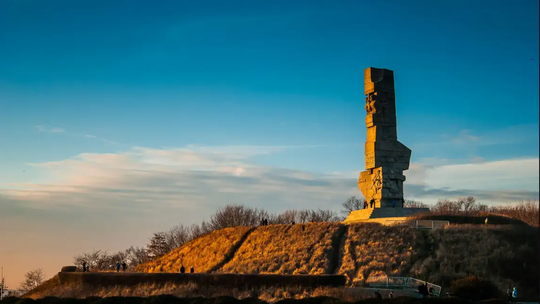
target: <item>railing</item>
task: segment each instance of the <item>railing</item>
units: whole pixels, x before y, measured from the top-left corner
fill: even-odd
[[[443,228],[449,225],[450,223],[449,221],[435,220],[387,220],[387,222],[392,224],[393,225],[401,226],[405,226],[417,229],[434,229]]]
[[[381,287],[394,288],[398,287],[403,288],[417,289],[419,285],[423,284],[423,283],[427,284],[430,295],[433,295],[439,297],[442,289],[442,287],[438,285],[434,284],[421,280],[410,277],[387,277],[382,276],[378,277],[372,277],[368,278],[366,282],[372,287]]]

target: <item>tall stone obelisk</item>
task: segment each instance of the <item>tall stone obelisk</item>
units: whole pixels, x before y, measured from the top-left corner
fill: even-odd
[[[374,206],[363,209],[352,211],[345,220],[344,223],[373,221],[385,224],[391,224],[418,213],[430,212],[428,208],[403,208],[402,202],[403,198],[403,184],[406,179],[402,172],[408,170],[411,156],[411,150],[397,140],[396,106],[393,71],[385,69],[367,68],[364,75],[366,101],[365,106],[367,114],[365,119],[367,130],[367,139],[365,145],[365,171],[361,172],[358,182],[358,186],[368,202],[374,201]]]
[[[367,129],[367,139],[365,145],[365,171],[361,172],[358,184],[361,191],[368,202],[374,199],[376,208],[387,207],[402,208],[403,184],[406,178],[403,174],[403,170],[408,170],[411,156],[411,150],[398,141],[397,134],[396,107],[393,71],[385,69],[369,68],[364,71],[364,80],[366,100],[365,108],[367,113],[365,120]]]

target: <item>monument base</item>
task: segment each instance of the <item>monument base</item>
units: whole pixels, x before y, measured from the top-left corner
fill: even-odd
[[[369,209],[364,209],[352,211],[343,222],[346,224],[350,223],[369,222],[374,222],[384,224],[390,224],[398,222],[407,220],[407,218],[421,213],[425,213],[429,212],[429,208],[367,208]]]

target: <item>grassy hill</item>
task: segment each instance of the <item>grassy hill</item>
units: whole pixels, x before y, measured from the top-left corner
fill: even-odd
[[[232,228],[228,228],[212,232],[195,239],[159,258],[153,261],[143,264],[137,266],[136,270],[140,272],[146,272],[150,273],[159,272],[179,272],[182,265],[186,268],[186,272],[189,271],[189,267],[194,266],[197,272],[209,272],[220,266],[232,252],[239,243],[245,237],[252,231],[252,227],[236,227]]]
[[[425,241],[423,232],[408,227],[390,226],[384,226],[376,224],[349,225],[343,248],[343,256],[339,270],[339,274],[345,274],[348,278],[349,285],[364,285],[366,280],[371,277],[382,276],[405,276],[409,275],[409,270],[415,262],[426,255],[426,248],[429,248]]]
[[[200,237],[151,262],[137,266],[137,272],[178,272],[182,264],[187,268],[193,264],[197,272],[260,274],[344,274],[347,278],[347,284],[351,286],[365,286],[368,278],[376,276],[410,276],[443,286],[443,293],[456,278],[474,275],[493,281],[502,291],[511,286],[518,286],[521,298],[537,299],[539,294],[539,228],[520,224],[497,225],[457,224],[444,229],[422,230],[401,226],[385,226],[374,224],[309,223],[292,225],[273,225],[257,227],[238,227],[219,230]],[[123,288],[119,293],[128,296],[133,292]],[[97,295],[112,295],[107,291],[100,291]],[[154,294],[160,287],[150,287],[156,290],[143,294]],[[302,290],[303,297],[311,295]],[[277,299],[281,297],[273,295],[269,298]],[[467,223],[467,219],[462,218],[460,222]],[[474,224],[478,219],[470,219]],[[56,288],[57,293],[64,292]],[[48,292],[39,292],[43,296]]]
[[[333,273],[332,261],[337,258],[337,250],[333,248],[333,244],[339,244],[340,234],[343,230],[342,226],[336,223],[309,223],[311,224],[283,225],[275,225],[259,227],[252,233],[240,247],[231,261],[224,265],[222,272],[245,273],[278,274],[324,274]]]
[[[494,281],[503,291],[510,286],[520,286],[521,295],[538,295],[540,265],[537,256],[539,249],[539,230],[521,223],[515,226],[513,221],[505,225],[464,224],[452,225],[446,229],[422,230],[399,226],[384,226],[377,224],[360,224],[344,225],[337,223],[316,223],[289,225],[273,225],[254,228],[238,227],[215,231],[191,242],[152,262],[140,266],[136,270],[147,272],[178,272],[182,262],[187,266],[193,264],[198,272],[212,271],[225,273],[270,274],[343,274],[347,276],[349,285],[365,287],[367,278],[378,276],[410,276],[448,287],[454,279],[470,275],[475,275]],[[467,218],[460,218],[460,222],[467,222]],[[475,217],[468,221],[477,222]]]

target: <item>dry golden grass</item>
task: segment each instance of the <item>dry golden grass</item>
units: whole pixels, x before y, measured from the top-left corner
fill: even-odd
[[[89,297],[148,297],[162,295],[173,295],[179,297],[203,297],[208,298],[212,297],[229,296],[239,299],[242,299],[255,297],[267,302],[272,303],[286,299],[300,299],[312,297],[325,296],[339,299],[349,302],[356,302],[360,300],[372,297],[372,291],[354,290],[342,288],[322,287],[310,288],[293,286],[287,287],[265,287],[248,289],[234,288],[229,288],[217,286],[199,286],[194,283],[180,284],[168,283],[166,284],[143,284],[131,286],[114,286],[110,287],[94,286],[89,286],[78,284],[67,284],[63,285],[57,284],[47,289],[29,294],[27,298],[38,299],[49,297],[83,299]]]
[[[238,250],[232,260],[223,267],[222,272],[243,273],[282,274],[322,274],[331,272],[332,239],[338,237],[340,224],[336,223],[310,223],[308,224],[284,225],[272,225],[259,227],[250,235]]]
[[[234,227],[217,230],[193,240],[174,250],[162,257],[150,262],[137,266],[136,270],[140,272],[156,273],[157,272],[179,272],[182,265],[186,268],[187,273],[189,271],[189,267],[194,266],[196,272],[207,272],[220,263],[225,259],[227,254],[241,239],[252,227]]]
[[[424,240],[418,231],[412,228],[395,226],[391,227],[384,226],[377,224],[355,224],[348,227],[346,240],[343,246],[343,256],[340,268],[338,273],[346,275],[348,279],[348,283],[352,285],[364,285],[368,278],[378,276],[403,276],[408,270],[420,255],[424,248],[423,244]]]
[[[331,274],[337,266],[337,273],[346,275],[350,285],[363,285],[368,278],[376,276],[410,276],[443,286],[443,291],[455,279],[470,275],[478,276],[491,281],[504,290],[510,286],[517,286],[522,298],[537,299],[540,267],[537,255],[540,250],[538,229],[521,225],[452,225],[444,229],[418,231],[413,228],[396,226],[390,227],[377,224],[355,224],[347,226],[347,234],[340,238],[343,225],[336,223],[312,223],[291,225],[274,225],[259,227],[252,231],[241,245],[239,241],[252,227],[229,228],[213,232],[190,242],[155,261],[139,266],[138,271],[151,272],[178,272],[182,262],[186,268],[194,264],[197,273],[207,271],[228,261],[219,271],[233,273],[294,274]],[[248,293],[263,294],[262,299],[272,301],[289,297],[305,297],[340,289],[324,288],[316,292],[295,287],[285,288],[270,288],[247,291],[224,292],[225,288],[198,285],[196,294],[207,296],[229,295],[242,298]],[[170,284],[156,286],[147,284],[136,287],[99,288],[90,295],[101,296],[125,295],[138,296],[165,294],[183,295],[184,290],[190,290],[190,284],[175,287]],[[73,287],[73,292],[64,286],[57,286],[49,282],[49,287],[38,290],[40,295],[58,295],[76,293],[79,287]],[[239,246],[231,260],[227,256],[234,247]]]

